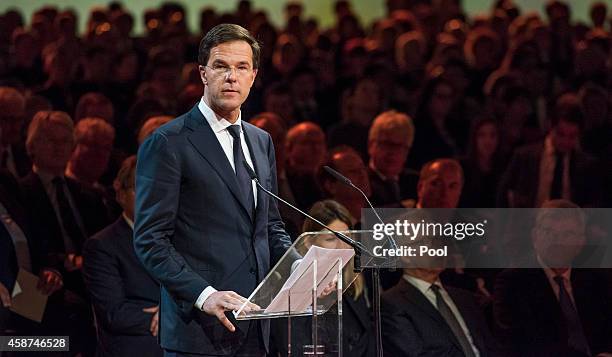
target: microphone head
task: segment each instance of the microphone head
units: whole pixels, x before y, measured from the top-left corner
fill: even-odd
[[[250,167],[246,161],[247,160],[243,160],[243,164],[247,172],[252,180],[257,180],[257,176],[253,169]]]
[[[342,182],[350,186],[353,186],[352,182],[346,177],[339,173],[339,172],[328,166],[323,166],[323,169],[335,178],[341,182]]]

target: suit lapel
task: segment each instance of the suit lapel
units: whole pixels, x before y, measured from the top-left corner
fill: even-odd
[[[462,348],[459,343],[457,339],[448,325],[448,324],[440,314],[438,311],[424,295],[415,287],[404,279],[402,278],[400,282],[403,286],[403,290],[404,294],[413,304],[424,312],[441,325],[446,332],[452,342],[461,350]]]
[[[241,192],[235,173],[230,164],[214,132],[196,105],[190,112],[185,125],[193,131],[187,135],[187,140],[192,144],[199,153],[213,168],[222,179],[241,206],[248,215],[249,210]]]

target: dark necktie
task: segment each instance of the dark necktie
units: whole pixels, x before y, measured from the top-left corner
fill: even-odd
[[[254,216],[254,211],[255,207],[254,202],[254,198],[252,186],[252,180],[243,163],[245,160],[240,138],[240,125],[231,125],[227,128],[233,139],[233,154],[235,171],[238,183],[248,208],[249,214],[252,219]]]
[[[553,179],[551,185],[549,198],[551,199],[562,198],[563,188],[563,183],[564,159],[564,155],[557,152],[556,156],[556,160]]]
[[[586,355],[590,355],[590,350],[583,331],[579,315],[571,300],[570,296],[565,287],[563,276],[555,276],[554,281],[559,285],[559,303],[566,323],[568,334],[568,345],[575,350],[585,353]]]
[[[436,297],[437,308],[439,312],[447,323],[453,333],[459,342],[462,348],[463,352],[466,357],[475,357],[475,355],[470,343],[469,343],[468,339],[460,325],[457,319],[448,305],[444,300],[440,292],[440,288],[437,284],[432,284],[431,287]]]
[[[55,187],[57,201],[63,228],[68,236],[69,240],[64,239],[66,253],[79,253],[81,244],[85,241],[85,236],[81,230],[72,208],[64,190],[66,184],[63,178],[59,177],[55,177],[52,181]]]

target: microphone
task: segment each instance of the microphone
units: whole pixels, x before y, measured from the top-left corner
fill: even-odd
[[[364,252],[368,255],[374,258],[375,256],[360,242],[354,240],[348,236],[340,232],[334,230],[329,227],[325,224],[320,221],[282,198],[261,185],[255,172],[248,164],[244,159],[243,164],[247,172],[252,180],[256,183],[257,187],[269,195],[282,202],[304,216],[316,222],[319,226],[323,227],[328,230],[333,234],[339,239],[347,244],[356,250],[356,256]]]
[[[358,187],[351,182],[351,180],[346,177],[339,172],[328,166],[323,166],[323,169],[339,181],[357,190],[364,197],[370,208],[371,208],[379,222],[379,223],[384,224],[384,223],[377,211],[372,204],[365,193]],[[393,249],[398,249],[395,241],[391,235],[387,235],[389,241]]]

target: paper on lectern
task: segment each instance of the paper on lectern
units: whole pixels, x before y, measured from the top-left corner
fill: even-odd
[[[280,291],[264,311],[266,313],[285,312],[289,311],[289,292],[291,292],[291,312],[300,313],[305,311],[312,304],[313,270],[313,264],[316,259],[317,262],[317,272],[316,276],[317,288],[316,294],[318,297],[326,286],[332,282],[336,275],[338,268],[333,266],[340,260],[343,268],[354,255],[354,249],[329,249],[316,246],[312,246],[308,251],[298,266],[291,274],[283,286]]]

